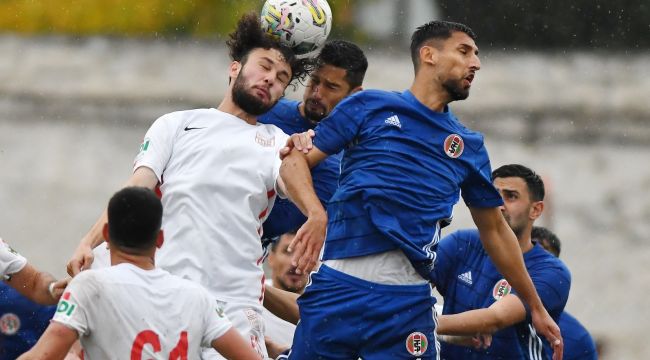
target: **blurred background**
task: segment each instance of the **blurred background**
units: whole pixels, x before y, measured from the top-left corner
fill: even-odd
[[[644,273],[650,264],[650,106],[650,4],[645,0],[609,0],[535,1],[330,0],[334,21],[330,39],[342,38],[360,43],[371,63],[364,87],[403,90],[409,87],[413,72],[408,53],[409,37],[415,27],[435,18],[465,22],[477,33],[482,65],[468,100],[452,104],[452,109],[467,126],[485,133],[493,168],[508,163],[523,163],[543,174],[548,190],[546,215],[538,223],[555,231],[564,243],[562,257],[574,275],[568,309],[605,345],[605,359],[650,359],[650,343],[644,339],[650,317],[650,274]],[[109,197],[130,175],[131,165],[145,131],[158,116],[173,110],[217,106],[227,85],[228,56],[223,42],[242,13],[261,10],[262,0],[0,0],[0,229],[0,235],[38,267],[63,277],[67,258],[104,208]],[[456,207],[454,223],[445,232],[473,225],[462,202]],[[300,98],[303,89],[299,86],[286,96]]]

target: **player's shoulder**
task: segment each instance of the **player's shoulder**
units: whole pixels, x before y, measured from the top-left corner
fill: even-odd
[[[289,116],[295,116],[298,112],[298,108],[300,101],[285,98],[281,98],[268,112],[260,117],[262,122],[266,119],[272,116],[276,117],[279,119],[283,119]]]
[[[560,276],[564,276],[570,282],[571,275],[570,271],[566,265],[562,260],[545,250],[544,250],[542,246],[537,243],[535,243],[532,250],[528,253],[524,254],[524,259],[527,263],[527,267],[529,267],[529,272],[540,271],[551,271]]]
[[[405,100],[402,97],[400,92],[383,90],[377,89],[364,89],[353,94],[347,97],[357,101],[361,101],[365,103],[382,103],[401,102]]]
[[[479,233],[477,229],[461,229],[453,232],[443,238],[452,241],[475,242],[480,242],[480,238]]]

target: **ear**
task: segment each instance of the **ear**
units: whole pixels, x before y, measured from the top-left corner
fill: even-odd
[[[161,248],[164,242],[164,239],[163,230],[160,230],[156,239],[156,241],[155,243],[157,248]]]
[[[241,63],[238,61],[232,61],[230,65],[229,73],[229,77],[232,79],[236,78],[241,70]]]
[[[102,229],[102,235],[107,243],[110,243],[108,227],[108,223],[104,223],[104,225]]]
[[[358,86],[354,88],[348,93],[351,94],[364,90],[362,86]]]
[[[419,54],[420,58],[420,62],[421,64],[425,64],[436,65],[438,61],[439,52],[438,49],[432,46],[425,45],[420,48]]]
[[[537,201],[532,204],[530,211],[529,216],[531,220],[535,220],[539,218],[542,214],[544,207],[544,202],[542,201]]]

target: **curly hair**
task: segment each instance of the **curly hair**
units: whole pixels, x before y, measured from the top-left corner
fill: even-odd
[[[237,61],[244,65],[251,51],[258,48],[269,49],[274,49],[280,52],[290,67],[292,76],[290,83],[297,79],[302,82],[312,69],[312,61],[305,59],[298,59],[291,48],[281,43],[270,35],[263,31],[258,16],[254,13],[249,13],[242,16],[237,25],[236,30],[229,34],[229,39],[226,43],[229,48],[229,53],[232,60]]]

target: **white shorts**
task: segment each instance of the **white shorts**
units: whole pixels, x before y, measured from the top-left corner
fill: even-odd
[[[249,304],[244,304],[233,302],[225,302],[217,300],[223,310],[235,329],[243,336],[245,340],[250,341],[251,346],[261,355],[266,359],[268,356],[264,340],[264,331],[265,329],[261,305],[258,307],[254,307]],[[204,348],[202,354],[202,360],[224,360],[225,358],[219,354],[212,348]]]

